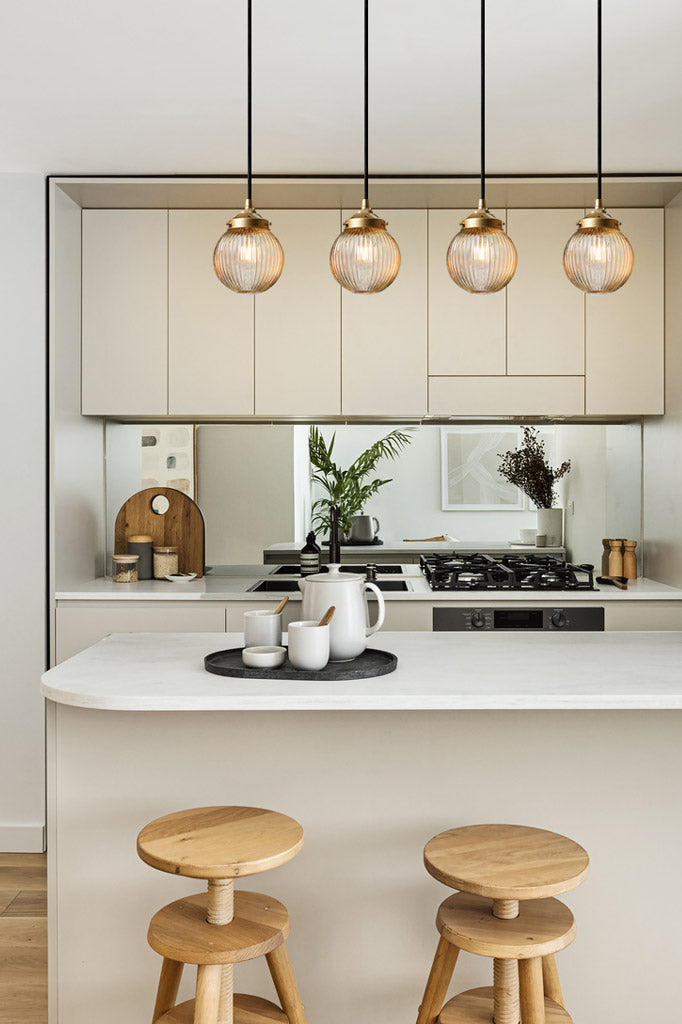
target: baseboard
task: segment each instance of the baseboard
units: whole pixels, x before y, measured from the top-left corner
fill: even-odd
[[[0,853],[42,853],[45,849],[45,827],[41,824],[34,825],[0,825]]]

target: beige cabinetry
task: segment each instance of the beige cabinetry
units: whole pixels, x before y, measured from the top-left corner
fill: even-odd
[[[168,283],[169,314],[168,325],[168,380],[169,414],[180,416],[206,416],[251,415],[254,411],[254,296],[234,293],[219,281],[213,269],[212,256],[216,243],[225,230],[230,213],[222,210],[170,210],[169,216]]]
[[[563,269],[563,251],[567,240],[575,229],[575,223],[583,214],[582,209],[514,209],[508,211],[507,229],[517,249],[518,263],[516,273],[507,288],[507,374],[524,376],[577,376],[585,373],[584,357],[585,335],[584,294],[570,283]]]
[[[441,417],[510,416],[580,416],[584,410],[584,377],[538,376],[462,377],[450,376],[440,376],[429,378],[429,410],[432,415]]]
[[[84,210],[82,214],[82,413],[88,415],[166,416],[168,412],[167,391],[168,298],[167,277],[168,212],[164,210]]]
[[[427,409],[427,210],[382,210],[380,215],[388,221],[388,228],[401,249],[401,266],[397,279],[381,293],[358,295],[343,289],[341,307],[342,341],[342,414],[356,416],[423,416]],[[346,211],[343,217],[347,217],[354,211]]]
[[[268,219],[272,219],[272,228],[282,244],[285,254],[284,271],[275,286],[255,298],[255,413],[260,416],[316,416],[335,415],[341,413],[341,288],[332,276],[329,265],[329,250],[341,227],[340,210],[287,210],[267,211]]]
[[[60,663],[112,633],[123,632],[141,633],[146,632],[180,633],[185,632],[225,632],[226,607],[218,602],[144,601],[98,601],[59,601],[56,610],[56,663]]]
[[[446,265],[447,250],[453,237],[460,229],[460,222],[472,211],[462,210],[429,210],[428,215],[428,371],[430,375],[504,375],[506,371],[506,295],[504,290],[488,295],[471,294],[458,287],[451,278]]]
[[[635,256],[633,273],[624,286],[613,294],[586,296],[586,414],[591,415],[660,414],[664,412],[664,217],[662,209],[609,209],[610,213],[622,221],[622,230],[630,240]]]

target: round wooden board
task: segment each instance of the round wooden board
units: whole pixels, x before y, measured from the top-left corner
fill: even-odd
[[[514,899],[518,900],[550,897],[569,891],[578,886],[588,874],[589,856],[577,842],[556,833],[534,827],[500,824],[485,824],[460,827],[443,832],[430,840],[424,849],[424,862],[428,872],[444,884],[459,890],[496,899]]]
[[[242,663],[242,647],[211,653],[204,658],[204,666],[207,671],[218,675],[240,678],[286,680],[350,680],[377,677],[394,671],[397,666],[397,657],[391,653],[379,650],[367,649],[356,658],[346,662],[329,662],[324,669],[317,671],[298,670],[293,668],[287,660],[280,668],[261,669],[249,668]]]
[[[461,892],[447,898],[440,906],[437,917],[437,927],[441,934],[455,946],[473,954],[502,959],[525,959],[553,954],[567,947],[574,940],[576,929],[574,918],[569,908],[554,898],[520,901],[518,918],[500,919],[492,915],[493,902],[487,898]]]
[[[205,879],[229,879],[269,870],[287,862],[299,852],[303,844],[303,829],[299,823],[287,815],[261,808],[230,806],[217,806],[191,809],[170,814],[154,820],[142,829],[137,839],[137,853],[144,862],[159,870],[184,876]]]

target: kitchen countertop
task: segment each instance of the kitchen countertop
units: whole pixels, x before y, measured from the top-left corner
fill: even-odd
[[[54,597],[59,601],[125,600],[157,601],[162,600],[190,600],[271,602],[279,597],[276,591],[253,593],[248,590],[260,579],[290,579],[299,577],[273,575],[276,565],[237,565],[222,568],[225,575],[206,577],[181,584],[157,580],[142,581],[132,584],[114,583],[110,577],[94,579],[57,592]],[[389,602],[398,601],[463,602],[467,604],[498,604],[505,602],[562,603],[603,601],[655,600],[682,601],[682,590],[644,578],[631,582],[626,592],[612,586],[596,586],[595,591],[430,591],[418,565],[405,564],[402,575],[392,574],[385,578],[397,580],[404,578],[411,589],[404,592],[385,592],[384,599]],[[300,593],[289,592],[290,601],[300,600]]]
[[[203,656],[214,651],[242,645],[242,634],[114,634],[42,675],[42,693],[51,701],[76,707],[122,711],[425,710],[682,709],[682,631],[656,632],[547,634],[387,632],[371,638],[369,645],[397,654],[398,670],[388,675],[364,680],[307,682],[230,678],[208,674],[203,667]]]

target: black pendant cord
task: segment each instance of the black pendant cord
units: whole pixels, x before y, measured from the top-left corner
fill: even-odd
[[[602,189],[602,0],[597,0],[597,205],[601,207]]]
[[[485,0],[481,0],[481,10],[480,14],[481,28],[481,46],[480,59],[481,91],[480,118],[481,116],[480,136],[481,158],[480,156],[481,175],[480,196],[482,204],[485,208]]]
[[[247,5],[247,200],[249,205],[251,204],[252,194],[252,0],[248,0]]]
[[[368,99],[369,95],[368,86],[369,52],[368,27],[369,29],[369,0],[364,0],[364,199],[368,202],[368,164],[369,142],[368,119]]]

